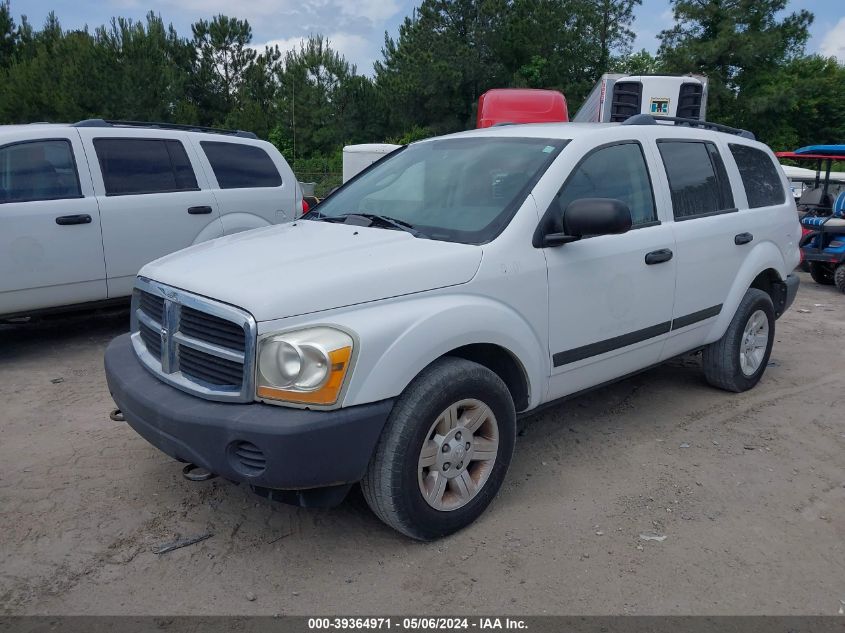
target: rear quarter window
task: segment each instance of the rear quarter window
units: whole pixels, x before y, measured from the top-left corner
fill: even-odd
[[[282,179],[274,163],[270,157],[262,148],[251,145],[224,142],[208,141],[202,141],[200,144],[210,164],[221,189],[279,187],[282,183]]]
[[[768,154],[758,149],[744,145],[730,144],[730,150],[739,170],[750,208],[756,208],[783,204],[785,200],[785,194],[777,168]]]

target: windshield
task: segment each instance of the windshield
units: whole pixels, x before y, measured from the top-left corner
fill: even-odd
[[[342,221],[346,217],[360,221],[362,216],[370,220],[370,225],[388,229],[403,226],[418,237],[475,244],[485,243],[495,238],[508,223],[533,186],[567,141],[559,139],[517,138],[486,137],[447,138],[411,145],[389,156],[361,174],[321,203],[306,218],[316,220]]]

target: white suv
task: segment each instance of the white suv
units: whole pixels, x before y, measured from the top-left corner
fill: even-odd
[[[39,311],[130,296],[137,271],[148,262],[176,250],[226,234],[293,220],[302,213],[302,192],[289,166],[275,147],[250,133],[181,126],[88,120],[72,125],[38,124],[0,127],[0,317],[30,315]]]
[[[737,392],[752,388],[764,373],[774,340],[775,320],[791,304],[797,290],[799,224],[789,185],[769,149],[744,133],[662,124],[643,114],[626,124],[555,124],[496,127],[427,140],[402,148],[355,177],[299,221],[206,243],[155,261],[141,270],[134,296],[131,332],[112,341],[104,357],[110,391],[128,423],[147,440],[175,458],[252,487],[267,497],[308,505],[336,504],[357,481],[375,514],[414,539],[433,539],[464,527],[480,515],[502,485],[515,444],[517,415],[694,350],[703,350],[704,376],[714,386]],[[308,275],[286,275],[300,261],[308,261]]]

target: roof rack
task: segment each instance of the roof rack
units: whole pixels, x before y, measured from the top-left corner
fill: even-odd
[[[664,121],[671,122],[675,125],[693,127],[712,130],[735,135],[752,140],[756,140],[755,135],[750,131],[714,123],[703,121],[697,119],[661,116],[656,116],[645,113],[633,115],[621,123],[624,125],[656,125]]]
[[[75,127],[92,127],[96,128],[113,127],[134,127],[154,129],[162,129],[231,135],[244,138],[257,139],[257,135],[253,132],[238,130],[226,129],[202,126],[157,122],[126,121],[122,120],[107,120],[99,118],[93,118],[80,121],[74,124]]]

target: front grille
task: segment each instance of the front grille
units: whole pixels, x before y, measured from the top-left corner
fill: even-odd
[[[186,346],[180,345],[178,349],[179,367],[183,374],[215,385],[240,388],[243,378],[243,364],[217,357],[212,355]]]
[[[163,323],[164,305],[164,301],[163,297],[159,297],[146,292],[141,292],[140,295],[139,308],[142,310],[154,320],[160,324]]]
[[[232,322],[188,307],[183,307],[181,311],[179,330],[185,335],[226,348],[244,352],[245,341],[243,328]]]
[[[140,323],[140,336],[146,347],[148,352],[160,361],[161,359],[161,343],[160,332],[154,330],[144,323]]]
[[[255,321],[249,314],[239,309],[138,277],[133,302],[131,331],[133,344],[140,360],[161,379],[184,390],[209,399],[246,402],[253,399],[253,368],[256,333]]]

